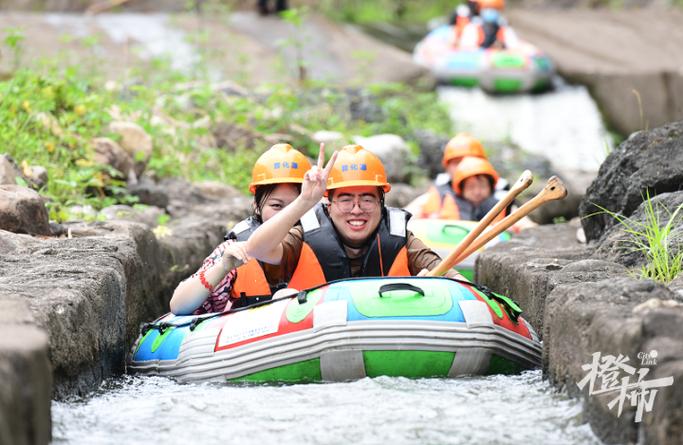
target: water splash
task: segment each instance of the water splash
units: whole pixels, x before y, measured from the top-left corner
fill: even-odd
[[[582,422],[580,403],[557,393],[541,377],[540,370],[513,376],[496,376],[446,380],[442,379],[366,378],[356,382],[281,386],[230,386],[211,384],[180,384],[158,377],[126,377],[106,383],[99,392],[89,399],[52,403],[54,443],[84,444],[101,443],[129,443],[151,439],[163,443],[190,443],[221,444],[227,442],[245,444],[280,443],[330,444],[335,443],[377,444],[381,443],[404,444],[420,443],[463,444],[497,443],[502,444],[534,443],[599,444],[589,427]]]
[[[538,95],[493,96],[476,89],[442,87],[438,89],[439,98],[447,104],[458,131],[467,131],[485,141],[509,141],[532,153],[545,155],[557,169],[596,172],[612,146],[611,139],[603,124],[598,108],[585,87],[568,85],[560,81],[554,91]]]

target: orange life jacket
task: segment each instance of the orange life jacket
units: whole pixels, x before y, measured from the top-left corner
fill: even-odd
[[[272,291],[260,263],[257,260],[253,259],[235,269],[237,274],[231,290],[231,297],[236,298],[260,296],[270,296]],[[246,241],[249,237],[261,224],[253,217],[249,217],[236,225],[225,238],[229,239],[233,239],[237,241]]]
[[[319,205],[305,214],[301,221],[303,232],[303,245],[297,266],[287,287],[306,289],[339,279],[352,277],[350,261],[339,236],[323,206]],[[410,214],[400,209],[383,208],[383,215],[378,228],[365,254],[359,276],[364,277],[397,276],[410,276],[406,246],[407,240],[407,224]]]
[[[493,195],[475,208],[466,200],[458,196],[452,188],[451,182],[444,184],[436,185],[429,189],[427,201],[423,204],[421,217],[427,218],[448,219],[479,220],[491,209],[495,206],[498,201]],[[507,208],[493,220],[496,222],[504,218],[507,213]]]

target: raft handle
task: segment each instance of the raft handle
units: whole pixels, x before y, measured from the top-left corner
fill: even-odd
[[[469,233],[469,229],[466,228],[459,225],[453,224],[445,224],[442,228],[441,232],[445,235],[449,235],[451,233],[452,229],[456,229],[456,231],[462,232],[462,234],[466,235]]]
[[[425,295],[424,290],[419,287],[413,285],[408,283],[391,283],[389,284],[385,284],[380,287],[378,292],[380,297],[384,297],[383,293],[394,291],[403,290],[411,291],[416,293],[424,297]]]

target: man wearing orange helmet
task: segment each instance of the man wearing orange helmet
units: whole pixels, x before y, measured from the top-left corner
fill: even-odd
[[[226,241],[220,245],[205,259],[201,268],[193,275],[179,284],[174,293],[170,303],[171,311],[176,314],[220,312],[231,307],[246,305],[271,296],[279,283],[275,283],[271,286],[267,279],[263,264],[249,257],[246,253],[244,245],[253,231],[292,202],[299,194],[304,175],[311,167],[309,160],[304,155],[287,144],[276,144],[260,156],[252,169],[252,181],[248,189],[254,195],[253,208],[253,215],[237,224],[226,236]],[[230,270],[231,256],[245,262],[242,266]]]
[[[321,144],[318,163],[306,174],[299,197],[288,207],[256,230],[247,242],[247,253],[262,261],[280,266],[281,277],[289,282],[289,286],[298,289],[305,289],[337,279],[370,276],[401,276],[416,275],[437,265],[441,259],[405,228],[410,214],[399,209],[384,207],[384,194],[391,189],[381,162],[375,155],[358,145],[350,145],[334,153],[324,169],[324,150]],[[320,200],[326,194],[328,203],[320,204]],[[301,227],[292,227],[297,220],[301,220]],[[447,276],[460,277],[454,270]]]
[[[417,198],[405,208],[417,217],[424,218],[453,219],[469,219],[469,211],[466,216],[462,214],[454,188],[453,179],[460,163],[466,157],[471,157],[487,159],[483,146],[479,140],[465,133],[460,133],[450,140],[444,148],[442,164],[450,180],[441,182],[437,179],[437,183],[425,194]],[[495,172],[491,166],[491,170]]]

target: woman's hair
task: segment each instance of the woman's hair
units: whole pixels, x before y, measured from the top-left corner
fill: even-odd
[[[270,196],[279,184],[269,184],[263,185],[256,186],[254,196],[254,200],[252,204],[252,211],[253,216],[259,223],[263,223],[261,214],[266,202]],[[297,189],[300,194],[301,188],[301,184],[293,183],[293,184]]]

